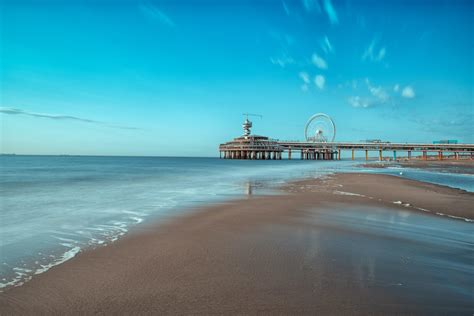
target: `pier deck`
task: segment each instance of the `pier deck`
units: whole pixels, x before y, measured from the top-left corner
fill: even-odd
[[[231,159],[282,159],[283,153],[287,153],[288,159],[292,159],[292,156],[300,154],[300,159],[321,160],[326,160],[341,159],[341,155],[343,151],[349,151],[354,161],[356,152],[365,152],[365,159],[369,160],[369,152],[378,152],[378,159],[383,160],[385,151],[393,153],[393,159],[397,160],[397,153],[407,153],[407,158],[411,158],[413,154],[417,153],[421,154],[421,159],[426,159],[431,154],[435,153],[437,159],[442,160],[446,155],[450,155],[457,159],[461,157],[474,158],[474,144],[439,144],[417,143],[396,143],[382,142],[378,143],[366,142],[319,142],[281,141],[269,139],[265,137],[260,137],[256,142],[250,135],[250,138],[241,137],[219,146],[220,154],[220,158]]]

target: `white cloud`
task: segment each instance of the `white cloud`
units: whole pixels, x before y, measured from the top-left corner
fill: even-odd
[[[326,54],[335,52],[334,51],[334,49],[327,36],[325,36],[321,41],[321,45],[320,43],[321,48]]]
[[[348,101],[351,106],[358,108],[366,108],[370,107],[371,104],[368,98],[363,98],[359,96],[352,96],[348,98]]]
[[[310,82],[310,78],[308,73],[306,72],[301,72],[300,71],[299,76],[303,81],[305,84],[309,84]]]
[[[366,78],[366,83],[369,91],[373,96],[377,98],[377,100],[381,102],[382,103],[384,103],[389,100],[389,96],[387,92],[380,86],[376,87],[371,85],[370,81]]]
[[[410,86],[407,86],[403,88],[402,93],[401,93],[403,97],[408,98],[413,98],[415,97],[415,93],[414,89]]]
[[[270,60],[272,64],[277,65],[278,65],[283,68],[287,66],[288,65],[295,64],[295,60],[294,59],[290,57],[284,56],[285,57],[277,58],[271,57]]]
[[[386,48],[384,47],[380,49],[378,54],[375,59],[375,61],[381,61],[385,56],[386,52]]]
[[[339,23],[338,19],[337,14],[332,4],[331,0],[324,0],[324,9],[328,16],[330,22],[334,25]]]
[[[311,12],[316,9],[319,12],[321,12],[321,8],[318,2],[319,1],[313,0],[302,0],[303,8],[304,6],[305,11],[310,12]]]
[[[322,75],[316,75],[314,79],[314,82],[317,87],[321,90],[323,90],[325,86],[325,81],[326,81],[324,76]]]
[[[388,100],[389,99],[389,95],[387,93],[383,88],[379,86],[380,87],[370,87],[369,90],[371,94],[382,102],[384,102]]]
[[[289,17],[290,13],[290,12],[288,7],[285,1],[282,0],[282,5],[285,12]]]
[[[328,66],[325,60],[321,57],[315,53],[312,56],[312,63],[317,67],[321,69],[327,69],[328,67]]]
[[[161,23],[170,27],[174,27],[176,26],[173,20],[161,10],[159,9],[155,6],[151,4],[140,4],[139,6],[139,10],[147,17],[151,19],[159,21]]]
[[[386,54],[386,49],[387,48],[383,47],[379,49],[376,48],[376,40],[374,39],[365,50],[362,56],[362,60],[364,61],[368,60],[374,62],[379,62],[383,60],[385,58]]]
[[[397,84],[393,87],[393,91],[395,92],[398,92],[400,88],[399,84]]]

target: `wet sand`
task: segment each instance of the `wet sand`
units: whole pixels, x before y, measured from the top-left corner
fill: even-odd
[[[444,172],[457,173],[470,174],[474,174],[474,160],[470,159],[456,160],[452,159],[438,160],[433,159],[427,160],[415,159],[407,160],[401,159],[397,161],[390,161],[367,163],[362,165],[363,167],[376,168],[385,168],[394,166],[398,166],[406,168],[410,168],[427,169],[435,171]]]
[[[472,241],[473,223],[434,215],[440,213],[473,219],[474,194],[463,191],[384,175],[340,174],[325,179],[300,181],[283,187],[283,195],[251,197],[241,200],[202,208],[188,215],[160,224],[149,224],[111,245],[80,253],[77,257],[34,278],[21,287],[11,288],[0,294],[0,310],[2,315],[15,314],[240,314],[396,314],[473,313]],[[392,203],[401,200],[402,205]]]

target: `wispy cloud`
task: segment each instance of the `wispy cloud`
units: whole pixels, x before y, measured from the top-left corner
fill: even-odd
[[[56,120],[69,120],[81,122],[85,123],[89,123],[107,126],[113,128],[132,130],[140,130],[140,128],[127,126],[113,125],[100,121],[69,115],[58,114],[40,113],[27,111],[19,109],[3,107],[0,107],[0,113],[10,115],[21,115],[33,117],[38,118],[42,118]]]
[[[170,27],[175,27],[176,25],[174,21],[166,14],[164,12],[154,5],[149,3],[143,3],[138,6],[140,11],[148,18],[158,21],[163,24]]]
[[[388,101],[389,99],[389,95],[386,91],[385,89],[380,86],[373,86],[370,82],[368,78],[365,79],[367,86],[367,87],[371,95],[375,97],[379,102],[384,103]]]
[[[288,17],[290,15],[290,11],[288,6],[286,2],[283,0],[282,1],[282,5],[283,9],[285,12]]]
[[[362,97],[358,96],[351,96],[348,98],[348,102],[352,107],[359,108],[367,108],[371,106],[371,103],[369,99],[367,98]]]
[[[328,16],[329,22],[333,25],[335,25],[339,23],[339,21],[337,13],[333,5],[331,0],[301,0],[304,10],[309,13],[315,11],[320,14],[324,13]]]
[[[301,89],[303,92],[307,92],[309,90],[310,78],[309,74],[308,73],[303,71],[299,73],[299,77],[302,79],[303,83],[301,87]]]
[[[385,58],[386,54],[386,48],[384,47],[377,47],[377,43],[375,39],[374,39],[365,50],[363,54],[362,55],[362,60],[365,61],[379,62],[383,60]]]
[[[319,12],[321,12],[321,8],[317,0],[302,0],[302,4],[304,9],[308,12],[312,12],[312,11],[316,10]]]
[[[324,9],[329,19],[330,23],[334,25],[339,23],[338,17],[336,12],[332,4],[331,0],[324,0],[323,7],[324,5]]]
[[[296,64],[294,63],[296,62],[292,57],[284,56],[282,57],[271,57],[270,60],[272,64],[277,65],[283,68],[284,68],[288,65]]]
[[[313,64],[320,69],[327,69],[328,67],[327,62],[320,56],[315,53],[312,55],[312,59],[311,59]]]
[[[364,83],[366,84],[358,84],[358,81],[354,80],[346,85],[352,86],[353,90],[357,91],[357,95],[351,96],[347,100],[349,104],[353,107],[360,108],[369,108],[389,104],[393,104],[393,100],[387,89],[384,88],[384,87],[372,84],[368,78],[365,78]]]
[[[459,137],[461,141],[472,143],[474,140],[474,129],[473,125],[474,119],[474,114],[464,111],[457,113],[450,113],[446,112],[440,113],[438,117],[430,118],[425,118],[424,116],[418,117],[411,117],[410,120],[418,124],[420,128],[424,131],[438,135],[444,139],[455,139]],[[443,126],[443,129],[438,127]]]
[[[404,87],[401,93],[402,97],[411,99],[415,97],[415,93],[414,89],[410,86],[405,86],[407,87]]]
[[[299,76],[303,81],[304,83],[308,84],[310,83],[309,74],[306,72],[301,72],[300,71]]]
[[[314,82],[317,88],[320,88],[318,89],[323,90],[325,87],[325,83],[326,81],[324,76],[322,75],[316,75],[314,79]]]
[[[327,54],[335,52],[334,51],[334,49],[332,45],[327,36],[325,36],[320,42],[320,46],[323,51]]]

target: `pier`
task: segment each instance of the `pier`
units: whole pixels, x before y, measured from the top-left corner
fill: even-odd
[[[343,153],[349,153],[352,160],[356,160],[356,153],[361,153],[365,160],[370,160],[370,153],[376,152],[378,160],[390,159],[396,160],[402,157],[406,159],[435,159],[439,160],[448,159],[474,159],[474,144],[412,143],[370,142],[344,142],[326,141],[323,130],[317,128],[313,136],[308,136],[307,132],[311,118],[305,129],[307,141],[282,141],[259,135],[251,135],[250,130],[253,124],[247,119],[243,122],[244,135],[219,145],[220,158],[225,159],[280,160],[285,156],[290,160],[295,158],[305,160],[340,160]]]

